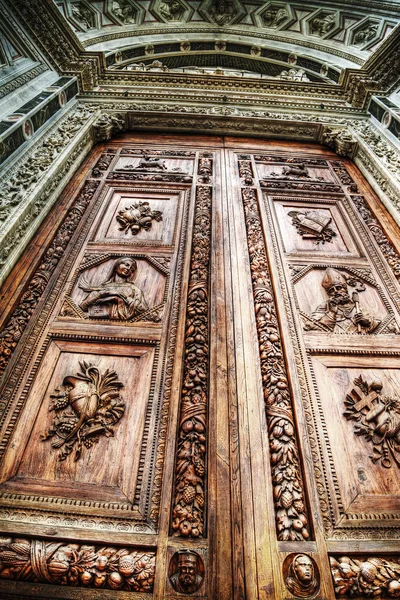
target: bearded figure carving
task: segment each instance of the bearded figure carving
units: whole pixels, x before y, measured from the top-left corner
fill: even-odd
[[[204,568],[203,564],[199,555],[191,550],[184,549],[175,554],[171,561],[170,572],[172,569],[172,574],[170,574],[170,583],[177,593],[191,594],[197,591],[200,587],[203,581],[204,577],[202,572]]]
[[[328,300],[317,307],[311,317],[302,313],[305,323],[304,325],[306,330],[316,330],[329,331],[333,333],[371,333],[377,328],[381,321],[373,316],[365,309],[360,307],[359,296],[359,292],[365,291],[365,286],[360,282],[353,279],[346,279],[338,270],[331,268],[327,268],[321,284],[328,296]],[[348,287],[351,283],[355,290],[350,297]]]

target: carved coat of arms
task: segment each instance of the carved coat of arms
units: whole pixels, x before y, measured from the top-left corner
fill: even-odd
[[[58,459],[63,460],[75,449],[74,461],[78,460],[81,455],[82,447],[91,448],[93,444],[99,441],[100,436],[112,437],[114,433],[114,426],[123,416],[125,409],[125,404],[120,395],[120,390],[123,386],[114,370],[107,370],[102,374],[97,367],[84,361],[80,363],[81,371],[75,375],[66,376],[61,384],[51,396],[52,402],[49,410],[55,413],[53,422],[46,434],[41,436],[43,441],[53,438],[52,447],[60,450]]]
[[[355,386],[347,396],[345,401],[346,409],[344,415],[347,419],[356,421],[354,431],[356,435],[365,437],[368,442],[373,445],[373,453],[370,457],[373,462],[381,462],[382,466],[386,468],[392,467],[393,462],[400,468],[400,398],[394,396],[382,396],[383,384],[379,381],[373,381],[369,385],[361,375],[353,381]]]

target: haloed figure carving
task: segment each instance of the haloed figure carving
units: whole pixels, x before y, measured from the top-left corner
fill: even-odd
[[[315,593],[319,585],[318,580],[315,575],[314,563],[310,557],[304,554],[297,554],[294,557],[289,567],[287,576],[285,580],[285,584],[289,591],[295,596],[303,598],[310,596]]]
[[[189,550],[183,550],[178,552],[177,563],[177,569],[170,577],[171,586],[179,593],[191,594],[199,589],[203,581],[203,577],[199,570],[199,566],[198,562],[200,559],[196,553]],[[172,560],[175,562],[176,558],[175,555]]]
[[[149,308],[142,291],[132,281],[137,270],[137,263],[132,257],[123,257],[115,261],[110,274],[108,278],[97,286],[90,285],[83,278],[78,286],[88,294],[87,298],[79,305],[81,309],[88,312],[91,317],[126,321],[135,317]]]
[[[380,320],[375,318],[364,309],[361,309],[359,301],[359,292],[365,291],[365,287],[362,283],[351,278],[347,279],[338,271],[332,268],[327,268],[322,281],[322,284],[328,296],[328,300],[324,303],[318,306],[316,310],[312,313],[312,318],[305,315],[306,319],[305,328],[309,330],[326,330],[336,333],[370,333],[379,325]],[[348,286],[354,286],[355,290],[350,298],[348,290]]]

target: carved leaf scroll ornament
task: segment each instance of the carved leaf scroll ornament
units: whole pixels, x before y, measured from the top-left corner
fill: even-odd
[[[123,386],[114,370],[107,370],[102,374],[97,367],[84,361],[80,363],[81,371],[75,375],[66,376],[61,384],[50,397],[52,401],[49,411],[54,411],[55,415],[52,424],[46,434],[41,436],[43,441],[53,438],[52,447],[59,450],[59,460],[65,460],[70,453],[75,449],[74,461],[78,460],[81,455],[83,445],[88,449],[98,442],[101,436],[112,437],[114,433],[114,426],[122,417],[125,411],[125,405],[120,395],[120,390]]]
[[[155,565],[155,553],[150,551],[134,550],[125,548],[105,547],[98,547],[91,545],[74,544],[55,540],[48,541],[22,538],[0,538],[0,579],[19,580],[87,588],[101,588],[141,592],[152,592],[154,583]]]
[[[151,229],[153,220],[160,222],[162,219],[162,212],[158,210],[151,210],[149,202],[145,202],[139,201],[124,209],[119,211],[116,217],[116,219],[120,225],[120,230],[125,232],[126,235],[130,231],[133,235],[137,235],[142,229],[147,231]]]
[[[345,401],[346,409],[343,414],[349,420],[355,420],[354,430],[355,434],[366,438],[373,446],[373,453],[370,457],[374,463],[379,462],[386,468],[392,468],[393,462],[400,468],[400,398],[393,396],[382,396],[383,385],[379,380],[368,384],[361,375],[353,381],[355,386],[347,396]]]

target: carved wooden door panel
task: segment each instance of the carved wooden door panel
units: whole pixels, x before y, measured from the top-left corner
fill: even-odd
[[[394,225],[352,163],[315,147],[226,138],[131,135],[96,149],[62,196],[4,288],[3,299],[10,308],[2,317],[0,366],[2,371],[0,517],[0,589],[3,597],[90,598],[274,598],[397,597],[400,589],[398,531],[400,450],[399,387],[399,264]]]

